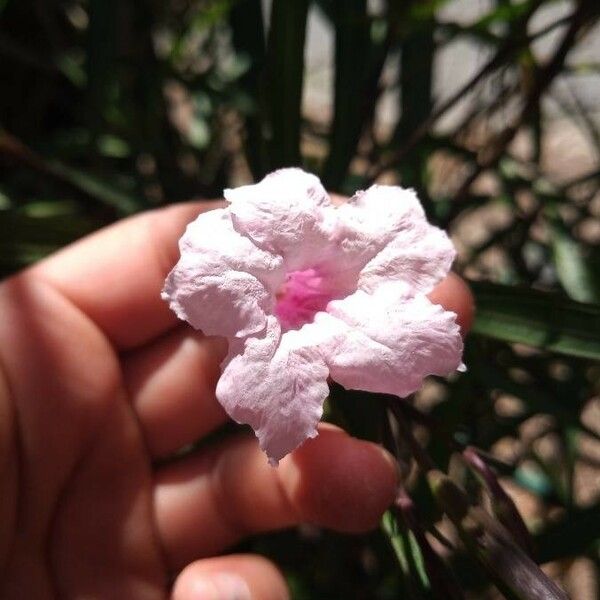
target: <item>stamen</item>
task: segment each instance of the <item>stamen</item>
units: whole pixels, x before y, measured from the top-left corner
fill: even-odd
[[[286,276],[286,280],[282,287],[276,295],[277,301],[275,312],[284,330],[299,329],[305,324],[311,322],[317,312],[325,310],[331,300],[341,297],[339,290],[332,289],[328,284],[327,279],[314,269],[306,269],[308,270],[291,272]]]

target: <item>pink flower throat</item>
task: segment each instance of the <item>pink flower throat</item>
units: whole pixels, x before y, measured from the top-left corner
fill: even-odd
[[[275,314],[284,330],[299,329],[305,324],[312,322],[316,313],[325,310],[330,301],[342,297],[344,294],[328,286],[327,279],[315,269],[311,268],[306,270],[291,272],[286,275],[286,279],[276,296],[277,302],[275,308]]]

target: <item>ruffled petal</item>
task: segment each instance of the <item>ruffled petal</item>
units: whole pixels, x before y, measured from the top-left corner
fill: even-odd
[[[390,285],[378,289],[373,295],[360,291],[342,300],[334,301],[329,304],[326,313],[317,313],[314,324],[326,327],[335,340],[335,346],[329,347],[324,357],[332,378],[347,388],[406,396],[418,390],[427,375],[447,375],[462,367],[461,358],[463,345],[455,314],[431,303],[425,296],[407,297],[407,287]]]
[[[179,318],[185,320],[208,335],[220,335],[230,337],[242,337],[262,331],[266,325],[266,315],[273,311],[276,291],[286,275],[282,269],[282,258],[260,249],[234,230],[227,210],[219,209],[202,214],[189,226],[180,241],[181,258],[167,277],[162,295]]]
[[[217,399],[236,422],[250,424],[259,439],[260,447],[268,454],[270,464],[276,465],[279,460],[306,440],[317,435],[316,427],[322,415],[322,405],[328,394],[328,370],[320,354],[320,349],[327,330],[306,326],[300,330],[281,333],[281,327],[275,317],[269,317],[264,336],[245,339],[242,350],[238,341],[236,347],[231,349],[216,389]]]
[[[445,233],[427,222],[425,213],[414,191],[394,186],[383,186],[375,185],[363,192],[359,192],[345,205],[338,208],[337,235],[341,252],[347,257],[345,262],[361,269],[355,286],[370,293],[380,285],[393,280],[407,283],[413,290],[413,294],[426,293],[447,274],[455,257],[453,245]]]
[[[400,282],[408,285],[414,295],[427,293],[448,274],[456,255],[455,248],[445,232],[424,222],[417,222],[398,233],[361,271],[357,285],[358,289],[371,292],[391,281]]]
[[[314,267],[315,260],[323,249],[329,245],[328,235],[323,226],[328,211],[333,211],[327,194],[317,177],[295,168],[280,170],[268,175],[260,183],[224,190],[224,196],[230,203],[230,209],[234,226],[242,235],[247,236],[259,247],[284,257],[288,270],[302,270],[309,267]]]
[[[413,222],[426,220],[425,214],[414,190],[393,186],[374,185],[364,191],[359,191],[346,203],[337,208],[338,218],[340,222],[340,234],[347,238],[349,243],[354,242],[358,246],[373,244],[383,246],[398,233],[410,226]]]
[[[413,191],[394,186],[373,185],[365,191],[358,191],[348,202],[336,208],[336,218],[331,236],[344,256],[351,259],[353,263],[360,259],[363,266],[385,247],[395,236],[416,222],[425,221],[425,215],[421,205]]]

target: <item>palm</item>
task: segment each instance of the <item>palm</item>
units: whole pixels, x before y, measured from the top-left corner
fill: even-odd
[[[23,361],[12,353],[9,359],[18,368],[9,368],[12,396],[9,400],[16,409],[20,430],[29,432],[31,437],[23,441],[19,474],[19,535],[8,562],[7,597],[50,598],[58,592],[59,597],[162,598],[166,575],[153,523],[151,463],[123,381],[124,377],[117,354],[95,326],[55,292],[46,287],[23,283],[12,289],[23,301],[16,305],[10,322],[18,328],[23,306],[27,306],[28,316],[37,315],[33,323],[28,319],[26,328],[18,332],[19,348],[29,360]]]
[[[307,520],[350,532],[373,527],[395,491],[395,471],[377,446],[355,440],[335,428],[327,428],[272,470],[250,436],[238,434],[164,466],[155,466],[222,424],[226,418],[214,397],[214,387],[224,349],[219,340],[206,338],[180,325],[159,298],[162,281],[177,257],[176,239],[201,206],[189,205],[132,219],[86,240],[0,287],[0,518],[0,596],[8,598],[127,598],[141,600],[166,597],[169,582],[180,569],[192,563],[179,578],[174,594],[177,600],[196,596],[200,579],[216,570],[238,573],[256,598],[278,600],[287,596],[280,576],[268,563],[247,555],[195,560],[219,553],[245,534],[287,526]],[[469,297],[453,284],[437,299],[464,316],[469,314]]]

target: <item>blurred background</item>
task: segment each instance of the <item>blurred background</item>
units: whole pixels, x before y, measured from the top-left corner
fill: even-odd
[[[219,198],[224,187],[249,183],[280,166],[301,165],[319,175],[330,190],[349,194],[376,181],[416,188],[431,221],[449,230],[460,254],[455,269],[472,282],[479,313],[465,351],[468,372],[450,381],[432,379],[412,402],[415,434],[435,462],[499,519],[496,493],[457,457],[457,450],[474,444],[517,505],[531,534],[531,554],[575,599],[599,598],[600,482],[600,6],[597,0],[378,0],[0,0],[0,277],[4,277],[93,230],[138,211],[195,198]],[[497,598],[503,572],[489,574],[460,540],[414,468],[406,480],[421,525],[406,520],[367,536],[340,536],[310,527],[256,538],[240,547],[272,557],[284,570],[296,599],[371,599],[455,597],[440,595],[426,547],[438,553],[467,598]]]

